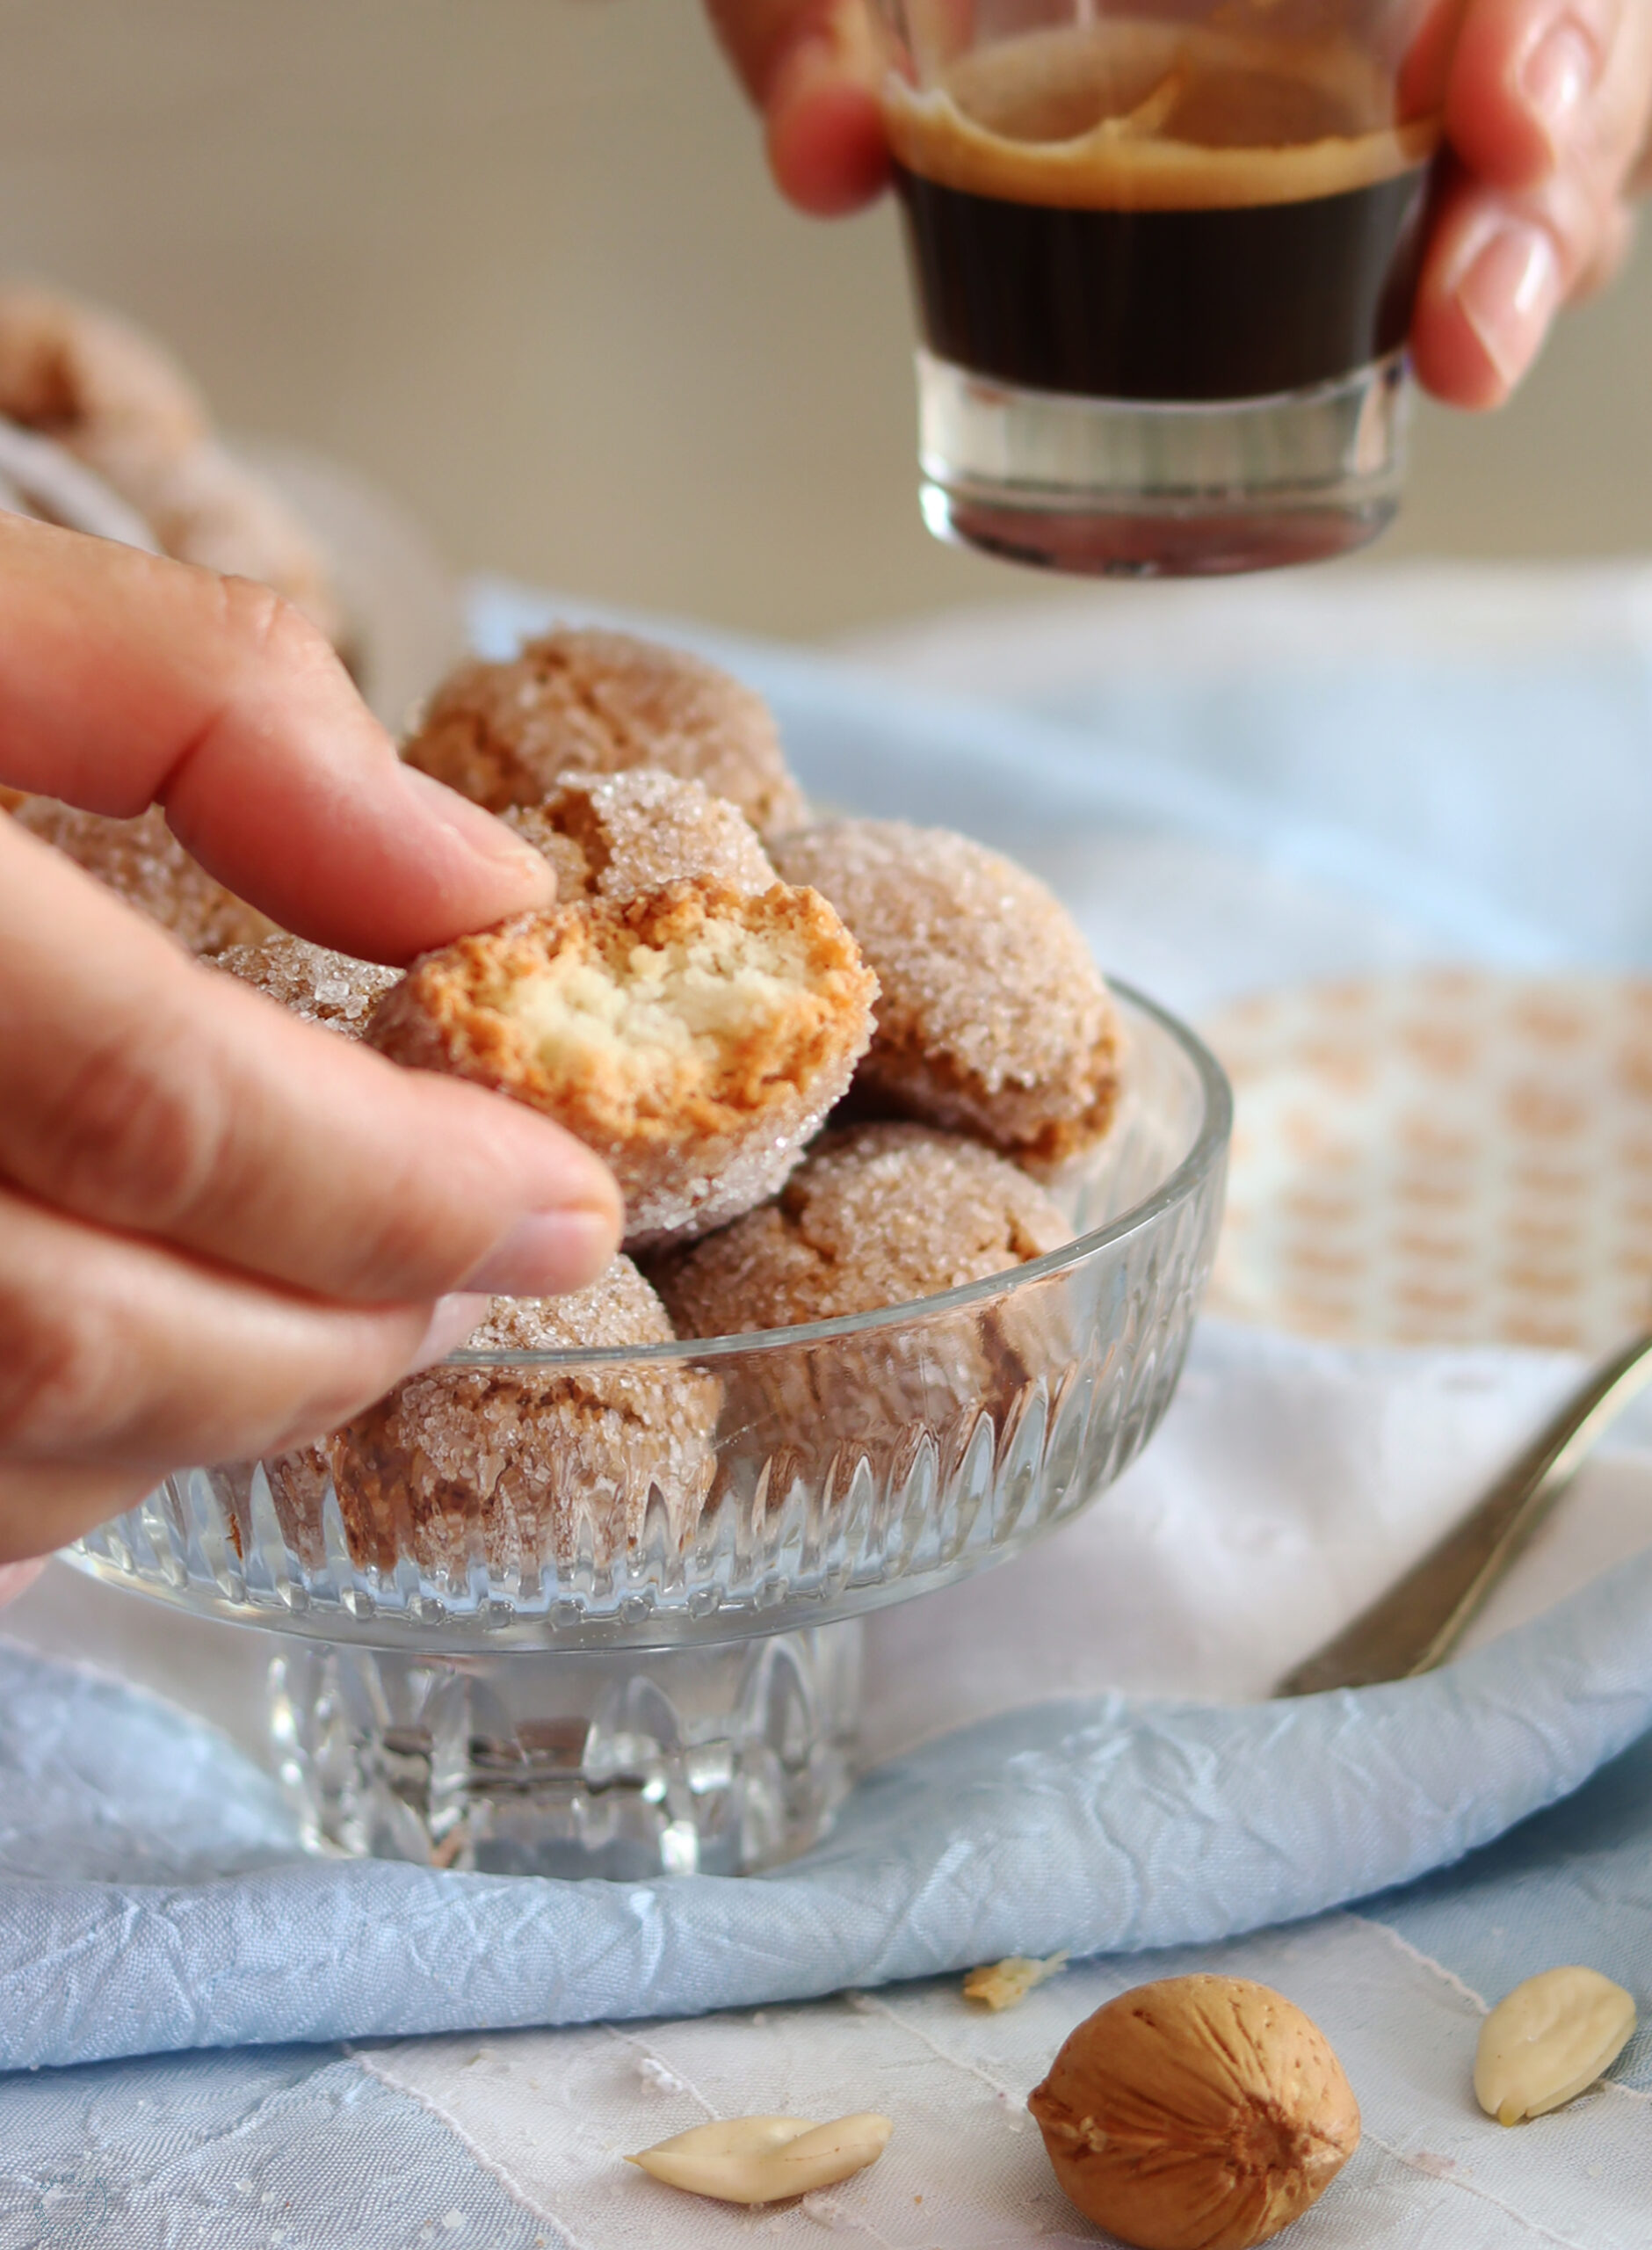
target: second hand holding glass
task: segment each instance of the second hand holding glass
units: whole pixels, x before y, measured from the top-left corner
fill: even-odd
[[[923,340],[917,353],[923,512],[936,534],[1008,557],[1071,572],[1135,576],[1214,574],[1322,558],[1366,543],[1393,517],[1400,496],[1409,387],[1405,359],[1455,0],[881,0],[893,53],[882,104],[906,224]]]

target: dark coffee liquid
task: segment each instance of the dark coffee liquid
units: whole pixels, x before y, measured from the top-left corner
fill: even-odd
[[[946,187],[896,167],[923,326],[934,352],[976,372],[1029,388],[1127,399],[1193,402],[1255,397],[1308,388],[1350,373],[1400,347],[1409,329],[1420,251],[1427,173],[1422,168],[1355,190],[1301,202],[1198,210],[1122,211],[1047,208]]]
[[[898,95],[886,107],[924,335],[937,355],[986,376],[1033,390],[1187,403],[1260,397],[1308,388],[1353,374],[1404,343],[1415,295],[1429,176],[1430,127],[1395,129],[1383,113],[1384,89],[1353,57],[1279,49],[1126,18],[1079,31],[1040,33],[969,55],[938,96]]]

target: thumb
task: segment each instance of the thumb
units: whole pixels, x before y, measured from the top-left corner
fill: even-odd
[[[799,207],[816,216],[837,215],[859,208],[875,197],[888,179],[888,157],[877,99],[885,65],[882,44],[866,0],[707,0],[714,31],[748,93],[764,114],[769,165],[782,192]]]

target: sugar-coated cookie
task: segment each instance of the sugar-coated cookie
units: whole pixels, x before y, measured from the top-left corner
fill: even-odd
[[[436,690],[419,729],[403,748],[409,761],[495,812],[541,802],[566,772],[612,773],[649,766],[703,784],[710,793],[735,805],[762,836],[804,819],[803,800],[786,769],[772,718],[761,698],[727,673],[690,654],[606,629],[557,628],[527,642],[511,661],[464,663]]]
[[[1062,1245],[1072,1230],[1046,1191],[1012,1164],[965,1136],[911,1124],[883,1122],[838,1129],[821,1136],[776,1198],[682,1252],[656,1260],[650,1269],[678,1334],[705,1338],[773,1329],[904,1304],[1010,1270]]]
[[[733,804],[710,795],[701,783],[653,768],[634,768],[615,774],[568,773],[559,777],[546,798],[535,806],[512,808],[503,816],[508,824],[545,854],[556,873],[558,901],[591,896],[618,904],[677,882],[710,877],[743,893],[767,890],[779,878],[750,824]]]
[[[257,945],[273,930],[268,919],[209,875],[172,835],[158,806],[133,819],[120,819],[69,807],[52,799],[33,795],[16,802],[10,815],[20,826],[64,854],[128,904],[175,935],[192,953],[214,956],[232,947]]]
[[[214,966],[257,989],[301,1019],[352,1039],[363,1038],[373,1008],[380,996],[399,980],[397,969],[357,959],[283,933],[257,944],[235,946],[215,957]]]
[[[322,1444],[299,1448],[265,1465],[279,1521],[289,1542],[312,1568],[325,1559],[322,1512],[330,1479],[336,1492],[349,1550],[358,1565],[388,1571],[407,1554],[431,1574],[461,1577],[474,1557],[496,1573],[518,1571],[530,1580],[549,1564],[566,1570],[583,1556],[601,1565],[641,1539],[651,1499],[664,1511],[668,1540],[679,1545],[694,1527],[711,1484],[721,1387],[712,1375],[678,1366],[533,1364],[437,1367],[409,1378]],[[673,1332],[656,1295],[623,1255],[585,1290],[556,1299],[497,1299],[463,1350],[550,1354],[670,1341]]]
[[[771,856],[786,882],[812,885],[830,900],[858,941],[880,986],[873,1043],[857,1074],[856,1091],[871,1107],[976,1134],[1023,1165],[1052,1172],[1106,1133],[1118,1095],[1120,1039],[1115,1008],[1079,931],[1048,888],[1011,860],[958,833],[891,822],[844,818],[770,841]]]
[[[905,1123],[873,1123],[823,1135],[776,1199],[692,1247],[650,1260],[649,1271],[679,1335],[706,1338],[787,1327],[909,1304],[1013,1270],[1068,1241],[1071,1230],[1044,1189],[993,1151],[961,1136]],[[845,1441],[890,1455],[925,1433],[945,1451],[973,1426],[979,1409],[1001,1417],[1023,1384],[1059,1364],[1064,1328],[1055,1291],[985,1299],[873,1325],[863,1334],[779,1346],[724,1363],[731,1419],[778,1450],[811,1449],[818,1461]]]

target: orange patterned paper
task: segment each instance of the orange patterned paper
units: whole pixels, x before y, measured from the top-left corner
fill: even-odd
[[[1245,1000],[1206,1027],[1234,1083],[1237,1105],[1228,1209],[1209,1305],[1216,1312],[1339,1339],[1415,1343],[1513,1342],[1603,1352],[1652,1320],[1652,979],[1603,976],[1530,977],[1456,969],[1293,990]]]

